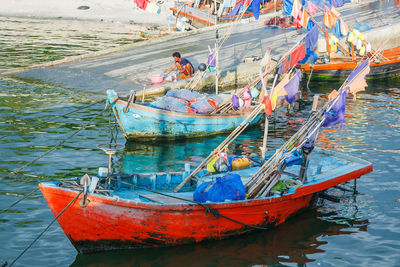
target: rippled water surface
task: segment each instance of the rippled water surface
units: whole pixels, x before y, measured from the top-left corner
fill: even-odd
[[[366,92],[359,95],[356,101],[349,99],[346,112],[347,123],[341,128],[335,127],[322,130],[318,146],[346,152],[372,162],[374,166],[374,171],[358,180],[358,195],[345,197],[340,204],[327,202],[319,208],[307,211],[296,216],[277,228],[222,241],[168,248],[132,250],[86,255],[78,255],[56,222],[16,263],[20,266],[256,266],[399,266],[400,260],[400,86],[398,81],[386,82],[370,82]],[[104,103],[94,99],[83,91],[72,91],[59,87],[20,81],[2,77],[0,81],[0,152],[0,208],[5,208],[36,188],[38,182],[96,173],[96,168],[107,165],[107,156],[96,148],[97,144],[109,142],[111,129],[108,111],[104,110]],[[19,29],[35,27],[35,22],[25,21],[21,24],[5,18],[0,23],[14,25],[0,31],[14,36],[15,44],[8,46],[12,53],[1,64],[3,69],[25,66],[116,45],[106,33],[94,43],[89,36],[98,34],[88,29],[88,33],[69,32],[74,38],[56,38],[54,32],[40,33],[37,38],[19,40],[17,34]],[[194,166],[223,140],[224,135],[209,138],[175,142],[132,143],[126,144],[126,148],[115,156],[113,162],[116,171],[154,171],[183,169],[184,163],[188,162]],[[0,214],[0,261],[12,261],[54,218],[42,195],[38,191],[6,212]],[[276,147],[295,132],[308,115],[309,105],[296,114],[279,113],[278,123],[272,126],[269,133],[269,148]],[[233,152],[257,152],[262,141],[262,126],[255,126],[240,137],[230,148]],[[315,83],[311,86],[311,94],[305,93],[307,100],[315,93],[324,95],[332,89],[337,88],[338,84],[321,84]],[[46,54],[43,44],[48,42],[42,38],[58,39],[62,45],[50,45],[52,53]],[[15,175],[5,176],[36,159],[39,159]],[[61,145],[41,158],[44,153],[57,145]],[[118,142],[125,143],[123,136],[118,133]],[[21,36],[28,34],[28,30],[21,30]],[[3,36],[0,42],[9,40]],[[60,35],[67,34],[58,29]],[[83,125],[87,129],[78,131]],[[339,195],[344,193],[335,191]]]

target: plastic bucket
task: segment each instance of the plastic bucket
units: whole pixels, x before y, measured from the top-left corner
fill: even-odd
[[[152,74],[150,77],[152,83],[162,83],[164,78],[164,75],[156,74]]]

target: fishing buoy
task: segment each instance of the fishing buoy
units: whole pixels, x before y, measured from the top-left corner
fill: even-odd
[[[348,42],[351,43],[353,42],[354,38],[354,33],[352,32],[350,32],[348,36]]]

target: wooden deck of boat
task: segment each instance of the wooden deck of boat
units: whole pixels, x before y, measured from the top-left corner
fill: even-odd
[[[190,197],[187,195],[183,196],[185,197],[179,196],[180,199],[175,198],[166,196],[165,195],[155,194],[140,194],[139,196],[146,199],[156,203],[165,204],[178,204],[186,202],[185,204],[189,203],[193,201],[193,197],[188,198]],[[186,199],[188,201],[180,200],[182,199]]]

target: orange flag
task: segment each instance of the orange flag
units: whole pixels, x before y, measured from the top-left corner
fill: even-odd
[[[370,71],[370,67],[368,64],[360,73],[359,72],[355,78],[350,82],[347,85],[349,88],[350,93],[354,96],[355,99],[357,92],[364,91],[366,86],[368,86],[368,84],[366,82],[366,76]]]
[[[336,18],[340,18],[338,17],[342,14],[336,9],[335,8],[333,5],[331,8],[331,11],[330,11],[332,15],[336,17]]]
[[[309,20],[310,15],[308,14],[309,13],[303,10],[301,19],[300,24],[301,24],[303,28],[307,29],[307,25]]]

